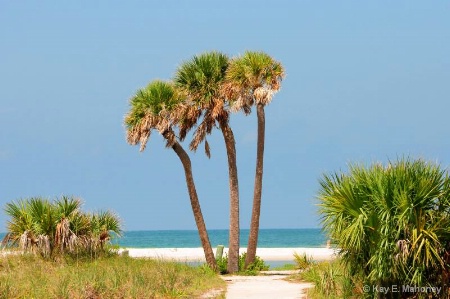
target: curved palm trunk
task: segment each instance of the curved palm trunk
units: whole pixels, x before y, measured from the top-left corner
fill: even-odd
[[[221,123],[220,128],[223,134],[228,158],[229,177],[230,199],[230,216],[229,239],[228,264],[227,269],[228,273],[234,273],[239,271],[239,236],[240,232],[239,221],[239,195],[238,180],[236,156],[235,142],[234,135],[230,127],[225,123]]]
[[[257,142],[256,172],[255,176],[254,191],[252,213],[251,221],[245,265],[246,269],[248,265],[254,262],[256,254],[257,245],[258,241],[260,217],[261,203],[262,189],[263,169],[264,148],[265,140],[265,115],[264,106],[261,104],[257,104],[258,133]]]
[[[172,147],[172,148],[178,156],[182,163],[185,173],[186,181],[187,185],[192,209],[202,245],[207,263],[213,270],[217,270],[217,265],[211,246],[209,239],[208,234],[201,210],[200,205],[193,178],[190,158],[186,152],[178,142],[175,142]]]

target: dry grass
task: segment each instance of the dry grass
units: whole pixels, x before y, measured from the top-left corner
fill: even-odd
[[[146,259],[134,259],[126,257],[117,256],[85,261],[75,260],[68,260],[56,262],[46,260],[30,255],[0,257],[0,298],[137,298],[198,298],[212,289],[225,289],[225,283],[219,276],[208,268],[202,267],[193,268],[183,264]]]

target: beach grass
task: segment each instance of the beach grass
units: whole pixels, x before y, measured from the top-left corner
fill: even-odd
[[[363,292],[358,287],[363,285],[362,281],[356,281],[356,278],[352,277],[346,272],[340,259],[334,259],[329,261],[313,262],[311,263],[299,273],[290,276],[288,280],[293,281],[310,282],[314,284],[313,288],[308,289],[308,298],[317,299],[342,298],[359,298],[363,297]]]
[[[214,272],[207,267],[191,267],[185,264],[152,259],[140,259],[118,256],[105,257],[93,260],[65,259],[57,262],[43,259],[33,255],[9,255],[0,258],[0,298],[197,298],[211,290],[219,290],[218,294],[225,293],[225,282]]]

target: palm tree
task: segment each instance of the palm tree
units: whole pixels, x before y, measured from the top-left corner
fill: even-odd
[[[253,52],[247,51],[245,54],[232,60],[227,70],[226,81],[223,91],[232,104],[231,109],[233,111],[243,110],[248,115],[251,111],[251,106],[256,104],[257,112],[258,131],[257,144],[256,171],[254,187],[253,204],[251,221],[245,267],[254,262],[256,254],[259,230],[262,189],[264,148],[265,140],[265,114],[264,107],[271,102],[273,96],[280,88],[281,81],[284,76],[284,70],[281,64],[265,53],[261,52]]]
[[[208,52],[194,57],[190,60],[183,63],[177,70],[174,81],[176,85],[183,93],[187,97],[186,105],[190,108],[182,110],[180,138],[184,139],[188,131],[197,124],[193,139],[190,145],[190,150],[196,150],[199,144],[205,140],[205,152],[209,157],[209,146],[206,139],[206,135],[211,133],[212,129],[218,125],[222,133],[226,147],[228,162],[229,178],[230,200],[230,219],[229,240],[228,263],[227,269],[229,273],[234,273],[238,271],[239,248],[239,194],[235,142],[233,131],[229,125],[229,112],[226,108],[226,103],[220,92],[224,79],[229,60],[226,55],[218,52]],[[199,125],[197,121],[203,116]]]
[[[173,129],[173,112],[180,103],[180,96],[172,84],[157,80],[152,82],[145,89],[140,89],[130,101],[130,110],[125,118],[125,124],[127,128],[127,140],[129,144],[134,145],[140,143],[140,151],[144,150],[147,142],[153,129],[159,131],[166,140],[166,146],[172,148],[179,158],[183,166],[192,209],[207,263],[213,269],[217,268],[216,263],[201,210],[194,182],[190,158],[184,149],[178,142]]]

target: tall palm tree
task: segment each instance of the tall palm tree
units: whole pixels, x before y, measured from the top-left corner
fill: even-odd
[[[235,142],[233,131],[229,125],[229,112],[227,109],[227,104],[220,92],[225,78],[225,74],[229,61],[228,57],[224,54],[212,51],[196,56],[181,65],[177,70],[174,81],[176,85],[183,93],[187,97],[186,105],[190,108],[182,110],[190,113],[183,113],[182,120],[183,124],[180,133],[180,138],[185,138],[188,131],[198,124],[195,130],[193,139],[190,145],[190,150],[196,150],[199,144],[205,140],[205,152],[209,157],[209,146],[206,139],[206,135],[211,133],[212,129],[218,126],[222,133],[226,148],[228,160],[230,199],[230,218],[229,241],[228,264],[227,269],[229,273],[234,273],[238,271],[239,248],[239,194]],[[203,117],[200,123],[198,122],[203,115]]]
[[[265,114],[264,107],[271,102],[273,95],[280,89],[281,81],[284,76],[284,70],[281,64],[266,53],[246,51],[245,54],[232,60],[227,70],[226,79],[223,90],[226,96],[232,103],[231,109],[234,111],[242,110],[248,115],[251,111],[251,106],[256,104],[257,114],[258,129],[257,146],[256,169],[254,188],[253,204],[249,238],[245,265],[246,267],[255,260],[259,229],[261,203],[263,171],[263,164],[265,137]]]
[[[184,168],[186,181],[192,209],[207,263],[213,269],[217,268],[216,261],[212,250],[197,194],[193,177],[191,163],[189,156],[183,148],[178,142],[173,129],[173,112],[180,103],[180,96],[172,84],[166,82],[155,80],[149,84],[146,88],[140,89],[130,101],[130,110],[125,118],[125,124],[127,128],[127,142],[133,145],[140,143],[140,151],[144,150],[147,142],[153,129],[159,131],[166,141],[166,146],[172,148],[179,158]]]

